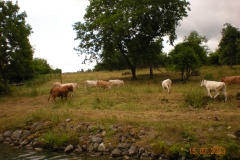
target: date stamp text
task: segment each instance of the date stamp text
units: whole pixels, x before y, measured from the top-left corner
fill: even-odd
[[[221,147],[215,147],[211,148],[190,148],[189,150],[191,155],[192,154],[199,154],[203,155],[208,154],[214,154],[219,155],[226,154],[226,152],[225,148]]]

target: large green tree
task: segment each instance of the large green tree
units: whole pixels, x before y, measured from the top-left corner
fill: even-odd
[[[225,23],[224,25],[225,27],[221,30],[222,37],[219,44],[219,49],[218,49],[220,56],[220,61],[223,65],[224,64],[228,63],[232,69],[233,64],[239,64],[240,62],[240,53],[238,49],[238,42],[240,38],[240,30],[237,28],[228,23]]]
[[[208,47],[202,43],[207,43],[207,38],[204,36],[200,36],[196,31],[192,31],[188,36],[184,38],[184,42],[177,45],[175,47],[169,54],[171,56],[173,65],[175,70],[180,72],[182,80],[189,80],[189,79],[193,74],[196,70],[198,68],[207,63],[207,53]]]
[[[12,1],[0,1],[0,74],[1,80],[4,85],[5,93],[8,94],[9,92],[8,84],[8,80],[14,77],[18,76],[22,77],[26,76],[32,72],[31,67],[33,54],[33,50],[31,45],[30,45],[28,37],[32,32],[30,25],[26,24],[25,18],[27,17],[26,12],[18,13],[20,8],[17,3],[13,5]]]
[[[84,18],[85,22],[77,22],[73,25],[73,29],[77,32],[77,36],[75,40],[80,40],[80,43],[76,49],[79,54],[86,54],[90,55],[88,59],[98,58],[102,53],[103,49],[108,55],[112,54],[115,49],[119,50],[132,72],[132,78],[136,79],[136,68],[144,59],[149,65],[150,69],[152,69],[153,60],[158,52],[152,47],[161,46],[162,37],[169,36],[170,43],[172,44],[177,37],[176,32],[176,27],[179,25],[182,18],[187,16],[187,10],[191,9],[187,6],[191,5],[185,0],[112,0],[90,0],[90,4],[87,8]]]

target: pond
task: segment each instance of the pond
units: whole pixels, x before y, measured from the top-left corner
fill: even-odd
[[[98,159],[105,160],[113,159],[107,156],[96,157],[84,156],[74,154],[56,153],[58,152],[39,151],[23,149],[19,148],[16,146],[9,145],[0,143],[0,160],[100,160]]]

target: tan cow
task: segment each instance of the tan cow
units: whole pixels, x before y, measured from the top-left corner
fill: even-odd
[[[66,83],[62,84],[59,82],[54,82],[53,84],[53,88],[56,87],[61,87],[69,85],[72,85],[73,87],[73,89],[78,88],[79,88],[78,85],[78,83]],[[74,95],[74,93],[72,90],[71,92],[71,97],[75,96]]]
[[[104,88],[109,88],[110,90],[111,86],[111,82],[104,81],[102,80],[98,80],[97,83],[97,87]]]
[[[240,85],[240,76],[227,76],[229,77],[220,78],[220,81],[225,83],[226,84],[236,84]]]
[[[70,91],[73,92],[73,87],[72,85],[68,85],[66,86],[60,87],[56,87],[51,89],[50,92],[48,99],[48,102],[50,98],[52,95],[52,102],[55,101],[56,97],[61,97],[62,100],[64,96],[65,97],[66,97],[67,100],[68,94]]]

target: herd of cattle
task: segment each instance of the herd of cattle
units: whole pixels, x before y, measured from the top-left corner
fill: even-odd
[[[208,93],[208,97],[209,96],[212,98],[216,98],[219,94],[219,91],[222,91],[225,96],[225,102],[227,99],[226,84],[236,84],[240,85],[240,76],[228,76],[230,77],[221,78],[219,82],[217,81],[202,80],[200,85],[206,87]],[[75,95],[74,94],[73,90],[74,88],[78,88],[78,83],[69,83],[61,84],[60,82],[57,82],[53,83],[53,86],[50,92],[48,100],[49,102],[50,97],[52,97],[52,101],[55,101],[56,97],[61,97],[62,100],[63,98],[64,97],[68,98],[68,93],[71,92],[71,96]],[[85,90],[88,88],[96,87],[105,88],[111,88],[111,86],[119,86],[124,85],[124,81],[122,80],[117,80],[119,79],[115,80],[111,80],[107,81],[99,80],[86,80],[85,83]],[[172,82],[170,79],[165,79],[167,80],[162,81],[162,86],[163,90],[166,89],[168,90],[168,93],[170,93]],[[212,96],[210,93],[212,90],[216,92],[216,95],[213,97]]]
[[[71,98],[74,94],[73,89],[76,88],[78,88],[78,83],[68,83],[62,84],[59,82],[54,82],[53,85],[52,90],[51,88],[48,100],[49,102],[50,97],[52,97],[52,101],[55,101],[56,97],[61,97],[62,100],[64,96],[67,100],[68,94],[70,91],[71,93]],[[107,81],[99,80],[86,80],[85,83],[85,91],[88,88],[96,87],[105,88],[111,88],[111,86],[119,86],[124,85],[124,81],[122,80],[118,80],[118,79],[116,80],[111,80]]]

